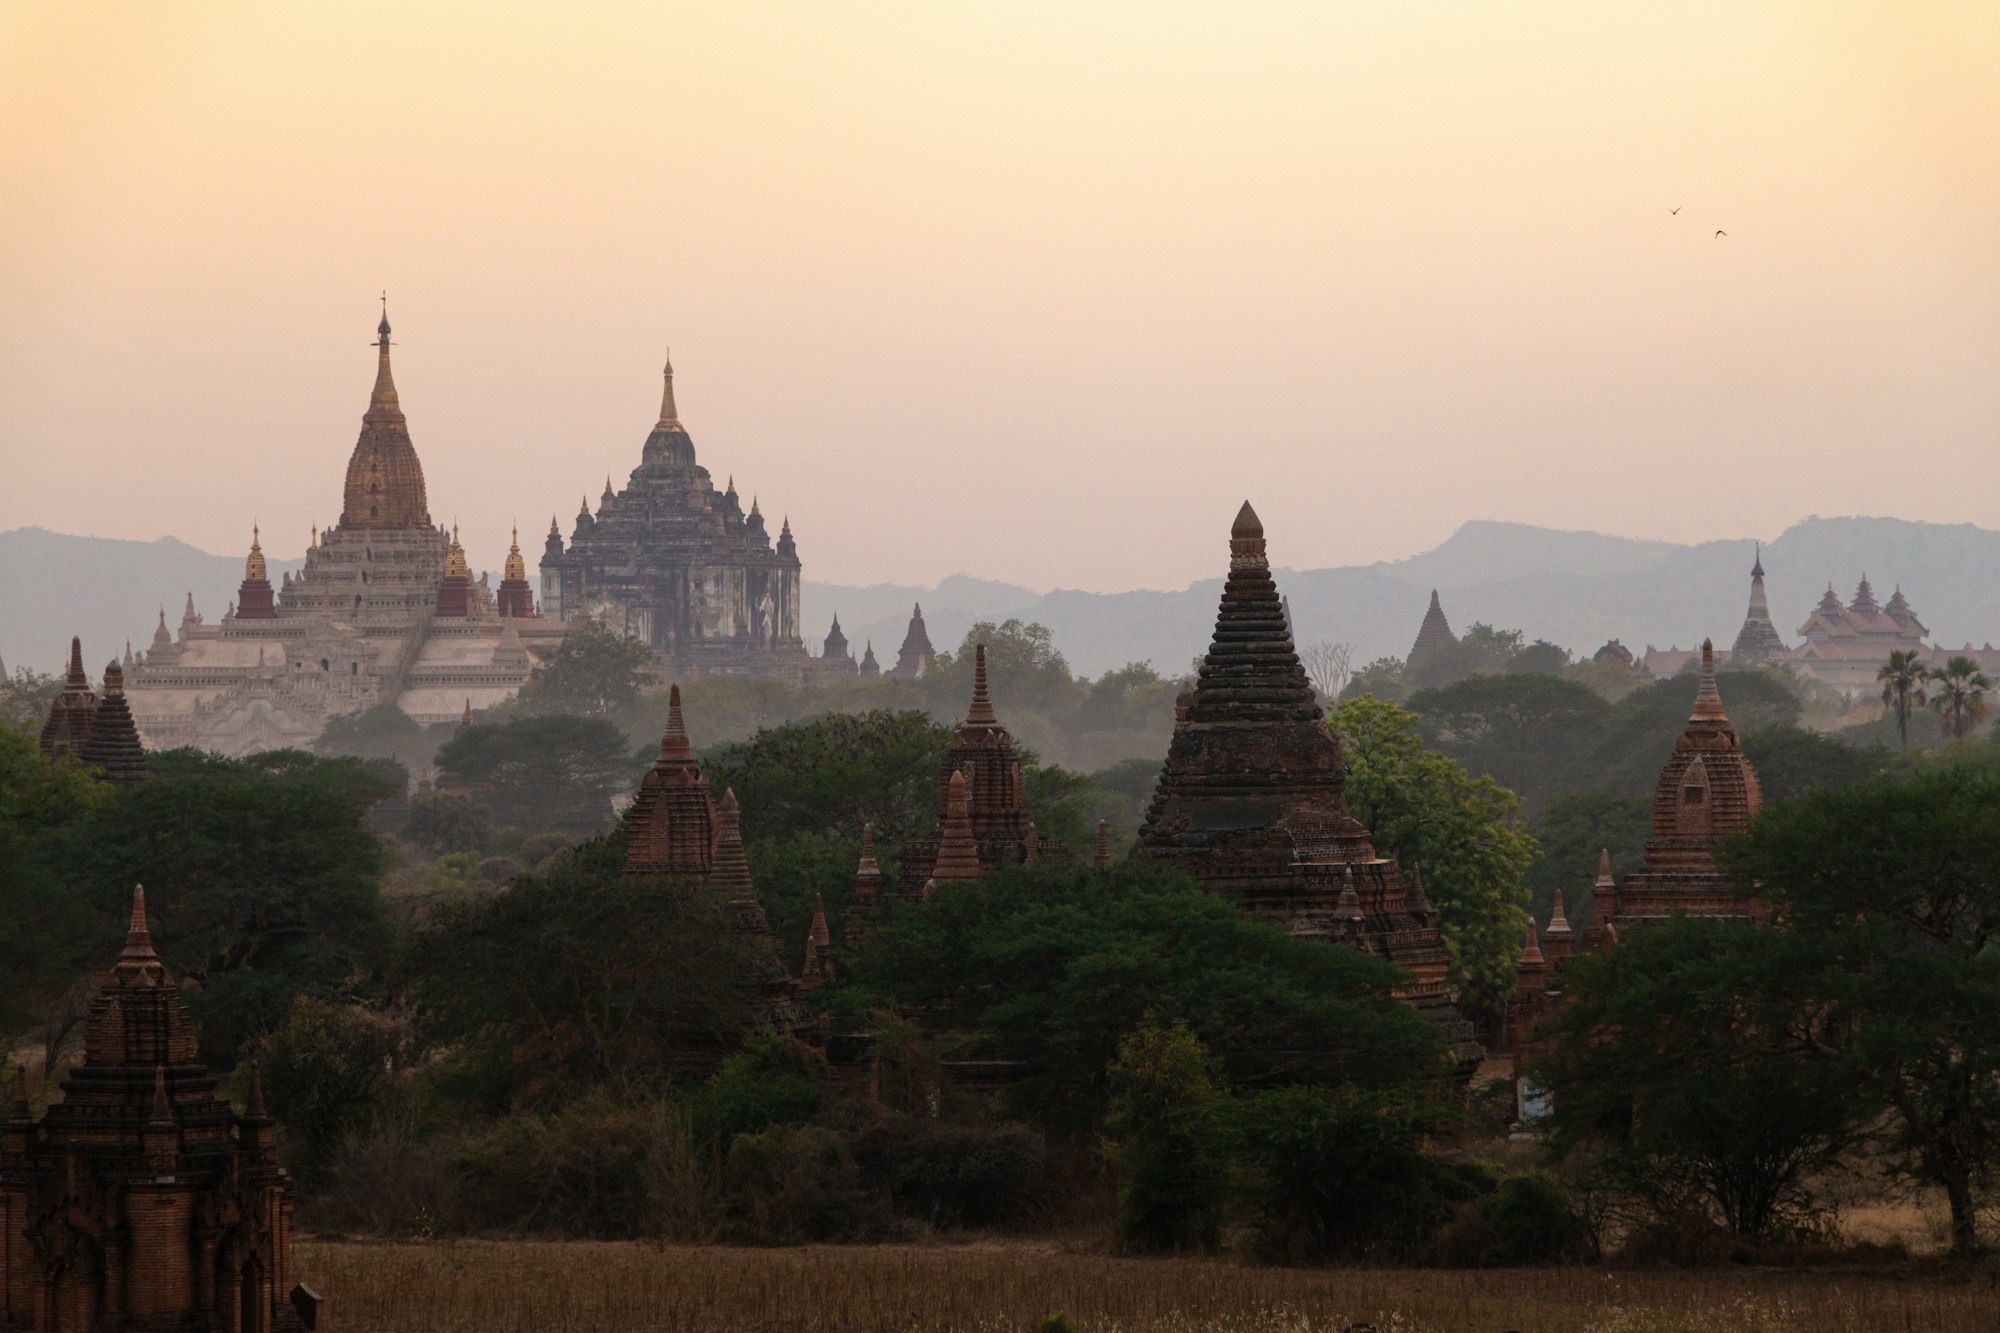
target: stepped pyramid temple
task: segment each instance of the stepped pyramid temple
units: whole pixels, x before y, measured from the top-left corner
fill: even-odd
[[[973,695],[965,719],[951,738],[940,774],[938,825],[905,847],[901,864],[900,889],[907,895],[919,894],[931,879],[968,878],[995,866],[1069,854],[1062,842],[1038,834],[1025,809],[1022,768],[1010,732],[1000,724],[988,692],[985,644],[975,647]]]
[[[219,1079],[196,1060],[196,1034],[181,992],[151,944],[142,890],[135,890],[126,945],[90,1003],[83,1061],[63,1080],[62,1097],[37,1121],[30,1111],[22,1067],[0,1133],[0,1329],[30,1333],[93,1329],[175,1329],[265,1333],[319,1326],[320,1299],[299,1283],[292,1258],[294,1187],[275,1157],[273,1131],[254,1066],[246,1110],[239,1115],[218,1091]]]
[[[1751,572],[1752,583],[1747,614],[1730,653],[1730,658],[1740,665],[1773,664],[1781,662],[1789,656],[1790,651],[1772,621],[1767,602],[1764,581],[1765,574],[1758,549]]]
[[[1377,856],[1369,833],[1345,805],[1343,763],[1338,739],[1325,723],[1293,644],[1270,571],[1262,523],[1246,501],[1230,532],[1230,565],[1211,644],[1190,697],[1184,694],[1160,781],[1139,834],[1139,853],[1177,864],[1246,911],[1274,920],[1296,934],[1364,948],[1397,964],[1413,976],[1405,998],[1450,1031],[1462,1063],[1478,1059],[1478,1047],[1447,993],[1448,950],[1419,879],[1405,880],[1396,862]]]
[[[584,501],[566,546],[553,518],[540,564],[542,613],[559,621],[590,615],[653,647],[673,674],[755,674],[803,679],[820,669],[802,643],[800,618],[801,561],[787,520],[774,544],[755,498],[745,513],[732,480],[718,492],[677,412],[673,367],[668,362],[660,414],[623,489],[614,491],[608,477],[596,513]],[[852,657],[845,660],[845,675],[856,672]]]
[[[894,678],[919,678],[925,674],[935,653],[929,639],[920,604],[914,604],[912,616],[895,665],[885,673]]]
[[[1411,664],[1430,652],[1455,642],[1455,638],[1442,609],[1438,591],[1433,589],[1430,595],[1429,605],[1406,661]]]
[[[216,623],[197,613],[190,595],[176,634],[162,611],[150,646],[127,673],[126,696],[141,735],[156,749],[189,744],[231,756],[311,743],[331,718],[392,701],[421,724],[448,721],[509,698],[529,676],[534,652],[560,640],[562,625],[531,614],[518,543],[507,559],[504,608],[481,575],[475,582],[455,533],[433,523],[422,469],[392,375],[389,324],[385,313],[377,329],[378,374],[347,466],[338,523],[312,535],[302,570],[273,587],[255,526],[237,601]]]

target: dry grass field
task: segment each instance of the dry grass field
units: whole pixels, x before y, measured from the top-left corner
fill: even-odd
[[[305,1278],[330,1298],[333,1324],[344,1333],[682,1333],[747,1333],[751,1331],[1028,1330],[1052,1311],[1067,1311],[1081,1333],[1314,1333],[1350,1330],[1608,1333],[1644,1330],[1969,1333],[2000,1328],[2000,1291],[1986,1272],[1952,1278],[1821,1269],[1794,1270],[1624,1271],[1584,1268],[1471,1272],[1279,1269],[1219,1260],[1124,1260],[1023,1243],[952,1246],[812,1247],[785,1250],[536,1242],[363,1243],[315,1242],[298,1247]]]

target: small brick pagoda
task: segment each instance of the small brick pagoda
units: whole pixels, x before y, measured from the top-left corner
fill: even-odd
[[[51,700],[49,713],[39,737],[40,749],[47,754],[67,753],[78,755],[90,737],[99,701],[84,669],[79,638],[73,637],[63,689]]]
[[[1430,594],[1430,601],[1407,659],[1407,663],[1414,663],[1421,657],[1440,648],[1447,647],[1456,641],[1442,608],[1438,591],[1434,588]]]
[[[967,852],[977,852],[971,873],[1048,856],[1067,856],[1067,849],[1061,842],[1038,834],[1025,809],[1022,768],[1009,731],[999,723],[988,690],[985,644],[975,646],[973,695],[964,721],[952,736],[940,774],[940,800],[937,827],[909,844],[901,859],[900,888],[906,895],[918,893],[930,878],[967,878]],[[973,847],[965,849],[946,837],[963,818]],[[965,809],[961,817],[954,809],[954,790],[962,781]]]
[[[1653,832],[1644,850],[1645,868],[1597,898],[1587,935],[1590,949],[1601,948],[1620,932],[1680,915],[1759,919],[1756,905],[1737,896],[1714,862],[1713,849],[1718,841],[1743,831],[1761,806],[1761,790],[1755,771],[1743,753],[1737,731],[1728,718],[1717,686],[1712,641],[1703,641],[1698,692],[1690,716],[1657,782],[1652,804]],[[1600,872],[1599,889],[1610,875]]]
[[[272,1129],[254,1070],[246,1110],[239,1116],[218,1092],[218,1079],[196,1060],[196,1035],[182,993],[150,943],[143,890],[135,888],[127,944],[90,1005],[84,1061],[63,1080],[63,1097],[37,1122],[30,1113],[22,1069],[0,1135],[0,1331],[30,1333],[94,1329],[166,1329],[266,1333],[320,1326],[318,1298],[298,1284],[292,1256],[294,1188],[273,1154]]]
[[[1180,866],[1251,913],[1273,920],[1297,934],[1353,944],[1383,956],[1412,975],[1403,997],[1447,1026],[1463,1059],[1477,1059],[1470,1030],[1447,995],[1448,949],[1420,883],[1406,882],[1396,862],[1377,856],[1368,830],[1347,810],[1340,742],[1325,723],[1292,641],[1271,574],[1262,524],[1246,500],[1230,532],[1230,572],[1222,594],[1214,634],[1191,696],[1183,696],[1164,769],[1140,833],[1138,852]]]

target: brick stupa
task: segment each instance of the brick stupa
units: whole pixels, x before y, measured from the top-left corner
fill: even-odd
[[[1607,865],[1601,868],[1588,935],[1591,949],[1603,948],[1609,937],[1680,914],[1755,919],[1761,915],[1753,902],[1739,898],[1715,864],[1713,849],[1719,841],[1743,831],[1762,804],[1757,775],[1742,751],[1738,734],[1727,716],[1717,685],[1712,642],[1703,642],[1698,690],[1691,714],[1657,782],[1652,804],[1653,831],[1644,851],[1644,869],[1612,887]]]
[[[1345,805],[1343,761],[1337,737],[1326,725],[1292,641],[1270,571],[1262,525],[1246,500],[1231,530],[1229,575],[1222,594],[1212,644],[1176,723],[1162,775],[1139,836],[1139,853],[1181,866],[1211,889],[1301,935],[1355,943],[1404,968],[1412,978],[1402,993],[1422,1011],[1446,1024],[1465,1059],[1478,1050],[1447,994],[1448,949],[1426,899],[1407,884],[1396,862],[1377,856],[1369,833]]]
[[[966,819],[978,871],[1068,853],[1062,842],[1037,834],[1025,808],[1022,768],[1009,731],[999,723],[988,689],[985,644],[975,646],[973,694],[966,717],[952,737],[939,777],[940,797],[937,828],[910,843],[902,855],[900,885],[905,894],[917,892],[931,878],[966,877],[964,856],[955,854],[949,871],[943,868],[947,833],[954,820],[952,812],[954,779],[962,778],[965,784]]]
[[[670,686],[668,719],[657,759],[645,775],[626,819],[627,841],[626,874],[707,877],[715,865],[715,846],[718,826],[717,811],[705,773],[693,754],[683,716],[679,686]]]
[[[1438,590],[1432,589],[1429,604],[1406,662],[1414,663],[1421,657],[1456,641],[1442,608]]]
[[[63,689],[51,700],[50,710],[39,737],[40,749],[47,754],[79,754],[91,735],[99,701],[84,671],[80,638],[73,637]]]
[[[108,781],[121,786],[133,785],[151,776],[146,754],[125,696],[123,666],[114,660],[105,669],[103,694],[93,715],[91,733],[79,752],[79,758],[86,764],[101,770]]]
[[[299,1287],[292,1257],[294,1186],[273,1153],[273,1128],[253,1069],[247,1108],[240,1116],[218,1092],[219,1079],[198,1061],[195,1029],[180,990],[150,942],[143,890],[135,890],[126,945],[90,1003],[83,1061],[64,1078],[62,1098],[35,1122],[26,1101],[23,1069],[0,1135],[0,1328],[38,1333],[75,1329],[180,1329],[264,1333],[305,1328],[301,1311],[317,1315],[317,1297]]]

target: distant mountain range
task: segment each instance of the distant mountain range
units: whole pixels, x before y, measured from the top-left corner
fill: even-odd
[[[1367,565],[1276,573],[1300,639],[1353,643],[1355,663],[1407,653],[1434,587],[1455,630],[1479,620],[1587,654],[1614,636],[1633,649],[1695,645],[1706,635],[1727,647],[1743,619],[1756,543],[1746,539],[1688,545],[1475,520],[1430,551],[1405,559]],[[953,650],[975,621],[1018,618],[1047,625],[1074,669],[1090,675],[1133,661],[1150,661],[1163,671],[1179,670],[1206,649],[1222,579],[1206,580],[1180,591],[1047,592],[955,574],[934,586],[804,584],[803,607],[808,645],[816,653],[836,612],[857,656],[870,640],[884,668],[894,663],[913,604],[921,601],[933,645]],[[143,649],[162,605],[175,626],[188,591],[210,621],[219,616],[242,577],[242,556],[209,555],[172,538],[143,542],[69,536],[26,527],[0,533],[0,658],[12,665],[58,670],[71,633],[82,633],[93,673],[129,639]],[[2000,531],[1886,518],[1814,518],[1796,524],[1762,547],[1770,604],[1779,629],[1790,639],[1831,581],[1844,602],[1866,571],[1883,601],[1899,583],[1939,644],[1983,643],[2000,636]],[[272,561],[272,580],[300,563]],[[1224,568],[1227,547],[1218,539],[1215,565]]]

